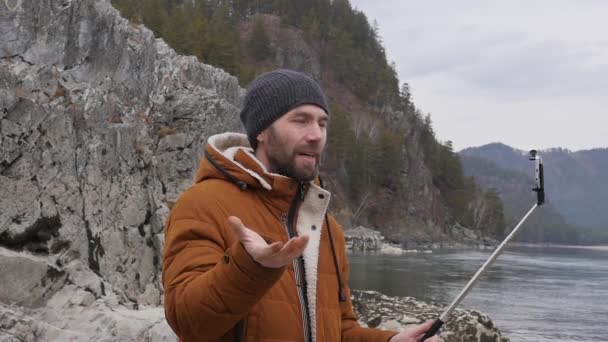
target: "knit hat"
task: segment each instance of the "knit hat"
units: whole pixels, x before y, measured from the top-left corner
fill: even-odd
[[[250,83],[240,115],[241,120],[246,130],[251,147],[257,148],[257,136],[279,118],[297,106],[305,104],[313,104],[322,108],[325,112],[329,113],[327,102],[324,93],[318,84],[310,77],[300,72],[284,69],[278,69],[259,76]]]

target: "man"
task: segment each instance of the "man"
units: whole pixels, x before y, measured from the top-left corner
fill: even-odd
[[[163,269],[166,318],[182,341],[414,341],[430,327],[430,322],[400,333],[360,327],[353,312],[347,281],[348,266],[342,229],[327,210],[331,193],[321,187],[318,177],[319,162],[326,143],[329,112],[325,96],[317,83],[303,73],[281,69],[258,76],[250,85],[240,117],[248,134],[226,133],[210,137],[193,186],[186,190],[172,209],[166,229]]]

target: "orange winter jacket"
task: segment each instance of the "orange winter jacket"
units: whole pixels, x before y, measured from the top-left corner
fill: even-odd
[[[194,184],[183,193],[172,209],[166,226],[163,265],[164,304],[167,321],[182,341],[388,341],[396,332],[385,331],[360,327],[353,312],[349,289],[345,284],[348,278],[348,266],[342,229],[330,215],[326,216],[330,193],[314,183],[301,184],[290,178],[268,173],[250,149],[245,134],[225,133],[209,138]],[[302,257],[289,266],[277,269],[263,267],[252,259],[238,240],[226,219],[233,215],[239,217],[247,227],[257,232],[268,242],[287,241],[290,234],[307,234],[310,238]],[[340,284],[344,299],[340,301]]]

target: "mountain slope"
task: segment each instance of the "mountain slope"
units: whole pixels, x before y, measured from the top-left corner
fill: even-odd
[[[334,212],[346,226],[366,225],[382,231],[388,237],[399,242],[452,241],[450,226],[459,223],[480,229],[481,233],[502,231],[501,220],[490,217],[475,217],[473,207],[499,207],[496,201],[487,202],[464,177],[460,163],[450,147],[439,143],[433,132],[431,123],[414,104],[407,84],[399,85],[394,66],[389,64],[376,29],[369,23],[365,14],[352,8],[348,0],[274,1],[236,2],[157,0],[113,0],[114,4],[135,23],[142,22],[182,53],[194,54],[202,61],[221,67],[237,76],[244,87],[255,75],[274,68],[283,67],[305,71],[322,83],[330,100],[332,113],[328,150],[322,170],[327,184],[337,200],[332,202]],[[476,212],[491,215],[497,210],[483,210]],[[482,221],[492,227],[475,226]],[[183,34],[175,34],[177,26]]]
[[[608,229],[608,213],[605,209],[604,201],[608,196],[608,185],[604,180],[608,178],[608,149],[597,149],[585,151],[572,152],[564,149],[551,149],[540,152],[545,165],[545,183],[548,205],[545,209],[556,220],[549,220],[547,216],[542,216],[545,223],[562,227],[569,224],[583,234],[583,240],[589,240],[593,236],[602,237]],[[468,173],[475,176],[485,186],[494,186],[505,191],[504,199],[506,208],[508,202],[517,202],[517,198],[526,198],[525,192],[518,191],[518,184],[533,184],[533,173],[531,162],[527,160],[526,153],[502,144],[494,143],[475,148],[469,148],[459,152]]]
[[[474,177],[476,184],[486,189],[494,189],[502,200],[508,230],[512,229],[532,206],[536,200],[536,194],[530,190],[534,185],[533,176],[517,171],[504,169],[492,162],[482,158],[462,155],[461,160],[467,175]],[[528,218],[517,237],[516,241],[539,243],[549,242],[558,243],[570,243],[577,242],[579,238],[574,228],[567,224],[556,208],[549,202],[537,209],[533,215]],[[533,167],[531,163],[527,166]]]

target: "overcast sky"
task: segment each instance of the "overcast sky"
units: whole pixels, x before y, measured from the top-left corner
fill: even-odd
[[[365,12],[371,24],[376,19],[389,61],[395,61],[401,82],[410,83],[415,103],[424,113],[431,113],[437,138],[442,141],[452,140],[456,150],[472,146],[478,146],[492,142],[501,142],[520,149],[560,147],[576,150],[608,146],[608,1],[576,0],[493,1],[473,0],[450,1],[351,0],[352,7]]]

